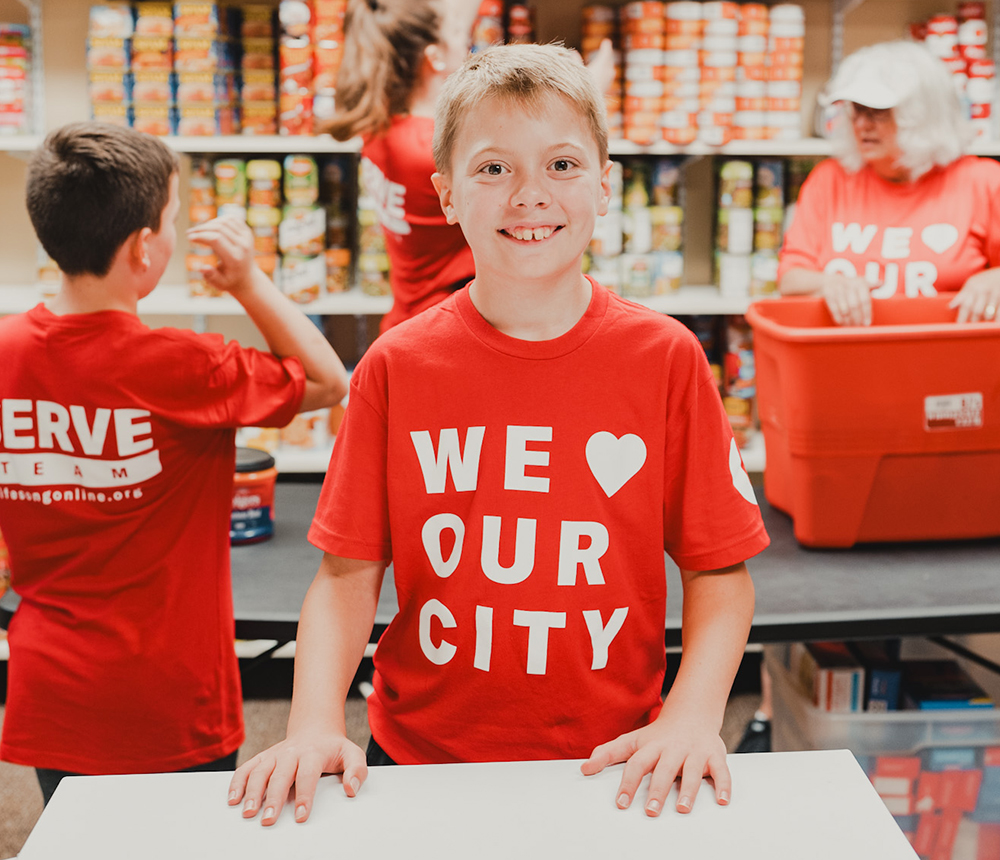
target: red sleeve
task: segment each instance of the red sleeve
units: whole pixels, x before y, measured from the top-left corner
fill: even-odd
[[[977,167],[979,175],[976,185],[985,186],[988,203],[988,217],[986,227],[987,231],[985,249],[989,268],[1000,266],[1000,163],[989,158],[980,158]]]
[[[673,391],[684,390],[683,397],[668,411],[666,437],[664,529],[666,551],[680,568],[692,570],[713,570],[740,563],[763,550],[769,542],[754,494],[740,456],[711,371],[700,347],[696,341],[689,361],[673,361],[678,370],[671,372]]]
[[[778,283],[790,268],[803,268],[813,271],[821,271],[820,254],[823,239],[829,230],[826,202],[830,199],[836,163],[829,160],[816,166],[810,173],[802,185],[791,223],[785,234],[779,258]]]
[[[378,381],[385,376],[374,367],[374,347],[358,365],[352,377],[348,404],[338,433],[312,525],[308,534],[309,541],[324,551],[345,558],[390,561],[392,556],[388,514],[387,451],[388,430],[384,396],[379,393],[385,387]]]
[[[221,335],[196,333],[177,329],[163,328],[151,331],[142,355],[136,356],[136,375],[145,381],[137,395],[146,399],[146,407],[183,426],[205,428],[233,428],[241,426],[285,426],[295,415],[302,401],[305,388],[305,372],[298,357],[280,358],[256,349],[242,347],[233,340],[226,344]]]

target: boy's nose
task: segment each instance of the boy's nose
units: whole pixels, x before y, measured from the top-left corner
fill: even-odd
[[[524,178],[516,187],[511,200],[513,206],[536,207],[544,207],[548,205],[550,197],[543,180],[538,177],[530,176]]]

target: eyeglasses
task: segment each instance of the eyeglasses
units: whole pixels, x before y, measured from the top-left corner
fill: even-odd
[[[852,122],[858,119],[870,120],[875,123],[887,122],[892,119],[893,113],[891,108],[874,108],[852,102],[846,102],[846,111],[849,118]]]

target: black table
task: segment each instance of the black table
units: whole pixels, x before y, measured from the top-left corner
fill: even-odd
[[[759,482],[755,487],[772,545],[747,563],[756,586],[757,602],[750,642],[766,642],[938,635],[1000,632],[1000,538],[967,541],[864,545],[850,549],[818,550],[801,547],[794,539],[791,518],[767,505]],[[305,539],[320,490],[318,483],[278,483],[275,538],[263,543],[232,548],[233,581],[237,637],[286,641],[294,639],[302,599],[319,566],[322,553]],[[668,645],[680,645],[682,594],[678,571],[667,558],[669,601],[664,634]],[[379,635],[396,611],[396,594],[389,569],[380,599],[373,638]]]

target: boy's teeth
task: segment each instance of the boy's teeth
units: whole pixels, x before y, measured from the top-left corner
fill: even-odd
[[[545,227],[532,228],[517,228],[510,231],[510,235],[519,240],[527,241],[532,240],[541,240],[549,237],[553,232],[551,228]]]

